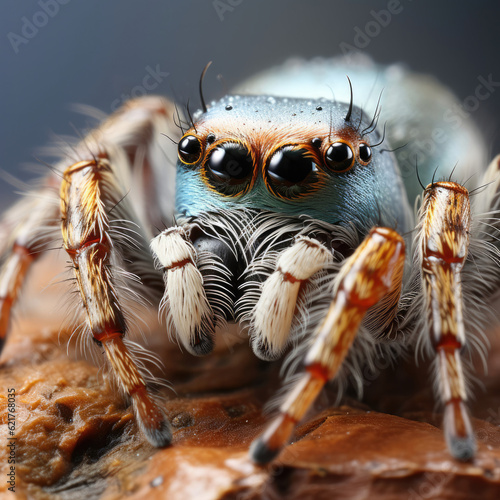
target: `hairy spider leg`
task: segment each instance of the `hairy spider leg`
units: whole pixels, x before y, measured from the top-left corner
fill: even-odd
[[[465,461],[471,459],[475,455],[476,443],[467,406],[467,393],[461,355],[461,351],[466,342],[463,314],[463,306],[461,274],[468,252],[471,215],[469,195],[466,189],[460,185],[452,182],[438,182],[428,185],[424,193],[424,200],[420,216],[422,225],[420,246],[421,258],[422,280],[427,312],[427,326],[431,344],[437,359],[437,379],[439,396],[445,406],[444,415],[444,434],[450,453],[457,459]]]
[[[32,193],[20,202],[6,215],[1,224],[1,231],[6,244],[2,253],[3,260],[0,272],[0,353],[1,353],[10,329],[11,313],[30,268],[34,262],[46,249],[47,245],[51,242],[60,219],[58,203],[59,198],[56,187],[59,183],[55,174],[46,178],[43,188]]]
[[[158,447],[169,445],[171,438],[171,431],[164,412],[154,400],[148,391],[145,380],[123,340],[127,326],[115,283],[116,262],[119,258],[110,234],[109,210],[118,202],[114,198],[113,175],[107,153],[101,152],[99,158],[77,162],[65,170],[61,190],[62,235],[65,249],[72,260],[82,302],[85,309],[88,328],[95,341],[103,347],[113,372],[125,394],[131,397],[138,423],[150,443]]]
[[[405,257],[405,245],[401,236],[392,229],[384,228],[373,228],[351,257],[346,260],[337,278],[336,293],[324,319],[315,332],[314,341],[305,358],[305,372],[291,390],[279,409],[280,413],[260,436],[252,444],[250,451],[251,458],[254,462],[263,464],[272,460],[289,440],[296,425],[303,417],[327,382],[335,377],[341,366],[368,310],[388,295],[400,297]]]

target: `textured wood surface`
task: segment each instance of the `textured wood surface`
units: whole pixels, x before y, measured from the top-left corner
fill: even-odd
[[[59,332],[58,291],[55,287],[40,295],[28,295],[1,359],[0,368],[0,441],[7,442],[6,397],[8,387],[16,389],[17,416],[16,425],[16,497],[6,491],[6,481],[0,481],[0,498],[71,499],[237,499],[329,499],[333,498],[354,499],[493,499],[500,498],[500,386],[500,350],[491,354],[489,376],[482,379],[488,391],[477,390],[472,409],[479,447],[476,459],[466,464],[455,462],[449,457],[439,425],[442,416],[433,413],[432,393],[414,386],[408,391],[408,373],[403,370],[382,375],[368,387],[367,400],[362,404],[349,399],[343,407],[329,406],[327,394],[322,397],[315,410],[298,428],[293,443],[268,467],[256,467],[247,459],[247,447],[266,422],[261,408],[276,388],[278,366],[270,367],[254,358],[245,342],[228,348],[222,343],[218,353],[205,358],[193,358],[170,345],[163,334],[154,334],[148,343],[169,368],[164,372],[178,392],[161,390],[174,432],[173,446],[162,450],[154,450],[138,433],[131,410],[95,365],[66,351],[67,331]],[[0,474],[6,478],[6,449],[2,447],[0,453]],[[34,279],[44,281],[49,269],[42,269]],[[422,380],[427,380],[429,371],[423,366],[418,371]]]

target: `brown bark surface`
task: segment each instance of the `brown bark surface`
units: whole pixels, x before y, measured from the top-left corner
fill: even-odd
[[[174,432],[173,446],[162,450],[153,449],[139,434],[130,408],[97,365],[66,349],[70,331],[60,329],[61,286],[53,286],[40,295],[37,284],[53,277],[51,266],[40,266],[34,276],[0,362],[0,441],[7,443],[7,389],[16,389],[16,494],[7,492],[7,448],[2,445],[0,455],[0,498],[71,499],[198,499],[357,499],[495,499],[500,496],[500,349],[491,352],[489,376],[482,378],[487,390],[476,389],[477,399],[471,404],[479,446],[477,456],[471,463],[458,463],[449,457],[440,428],[441,415],[435,414],[427,367],[419,367],[383,373],[368,386],[366,401],[362,404],[350,399],[342,407],[329,406],[326,394],[298,429],[293,442],[269,467],[254,466],[247,457],[247,447],[267,422],[261,408],[278,387],[278,365],[269,366],[255,359],[245,342],[228,347],[221,341],[219,351],[203,359],[183,354],[155,329],[148,340],[149,347],[159,354],[166,366],[163,374],[178,392],[160,389]]]

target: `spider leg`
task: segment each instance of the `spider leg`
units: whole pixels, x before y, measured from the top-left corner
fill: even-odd
[[[110,160],[106,152],[101,149],[99,156],[89,160],[82,160],[64,170],[61,192],[62,231],[64,248],[72,260],[80,294],[86,314],[88,328],[95,342],[103,347],[113,372],[123,390],[132,400],[138,423],[148,440],[154,445],[160,447],[169,444],[171,437],[170,428],[163,411],[149,394],[144,377],[140,372],[124,341],[127,325],[116,285],[117,263],[120,257],[116,244],[111,236],[109,210],[116,205],[117,190]]]
[[[174,107],[162,98],[152,96],[129,102],[86,138],[74,151],[76,162],[65,169],[60,190],[63,245],[72,261],[81,298],[85,311],[88,330],[95,342],[102,346],[114,374],[125,394],[131,398],[139,427],[149,442],[157,447],[167,446],[171,440],[171,430],[163,410],[154,399],[147,388],[145,375],[140,370],[141,363],[133,357],[124,337],[128,329],[128,313],[123,304],[142,302],[147,298],[157,304],[161,296],[161,278],[155,270],[147,243],[151,234],[150,225],[157,215],[143,207],[156,201],[156,187],[153,176],[160,169],[165,169],[165,154],[158,145],[158,136],[163,132],[171,132],[172,126],[167,117]],[[137,176],[149,179],[146,184],[138,181]]]
[[[332,254],[323,244],[309,237],[300,236],[293,245],[281,253],[276,264],[276,269],[264,283],[260,297],[252,312],[252,320],[250,331],[254,353],[261,359],[270,360],[278,358],[287,346],[290,331],[296,308],[297,300],[301,286],[313,275],[322,269],[333,260]]]
[[[405,249],[404,241],[395,231],[385,228],[374,228],[352,255],[345,262],[337,278],[336,293],[324,319],[315,331],[314,340],[305,358],[305,372],[286,397],[280,408],[280,413],[271,423],[261,436],[253,442],[250,452],[252,460],[257,463],[266,463],[273,459],[289,439],[296,425],[303,417],[325,384],[337,374],[356,336],[360,325],[368,310],[388,295],[400,294],[403,274]]]
[[[13,207],[2,221],[0,229],[4,246],[2,253],[3,260],[0,272],[0,353],[1,353],[10,328],[11,313],[29,270],[34,261],[44,252],[47,245],[53,237],[59,220],[58,197],[56,186],[59,180],[54,176],[50,176],[46,180],[44,186],[36,193],[32,193],[31,200],[27,197]]]
[[[468,253],[471,216],[469,196],[467,190],[460,185],[452,182],[438,182],[428,186],[424,193],[424,200],[420,216],[422,227],[420,238],[421,273],[427,311],[427,323],[431,344],[436,356],[438,387],[440,397],[445,406],[444,415],[444,433],[449,450],[454,457],[460,460],[468,460],[474,456],[476,448],[474,435],[467,405],[467,394],[461,356],[461,351],[466,342],[464,325],[461,274]]]
[[[163,98],[152,96],[131,100],[111,116],[97,129],[90,134],[76,149],[65,147],[67,158],[59,162],[53,169],[53,173],[46,177],[40,187],[25,195],[0,221],[0,256],[2,263],[0,270],[0,354],[9,333],[11,315],[30,267],[47,249],[57,238],[57,227],[60,222],[59,194],[58,189],[64,169],[68,167],[83,148],[88,156],[97,144],[106,144],[122,151],[126,156],[131,165],[130,172],[122,169],[121,174],[126,177],[132,174],[134,180],[128,184],[141,185],[130,194],[135,197],[135,207],[146,207],[142,213],[137,214],[144,230],[152,223],[159,223],[160,216],[156,213],[152,213],[153,207],[159,207],[154,191],[154,171],[165,167],[165,153],[154,138],[161,133],[176,134],[175,127],[165,118],[173,113],[174,106]],[[154,269],[148,274],[154,282]],[[173,201],[173,192],[170,197]]]

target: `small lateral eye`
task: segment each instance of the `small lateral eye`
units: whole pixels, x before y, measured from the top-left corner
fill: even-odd
[[[359,146],[359,157],[362,162],[367,163],[371,160],[372,156],[372,152],[371,147],[367,144],[362,142]]]
[[[197,163],[201,159],[202,151],[202,145],[200,140],[196,137],[192,135],[187,135],[181,139],[178,145],[178,154],[181,161],[186,164],[192,164]]]
[[[319,148],[321,147],[322,143],[322,139],[318,137],[316,137],[312,139],[311,143],[314,147]]]
[[[344,172],[350,169],[354,164],[354,156],[353,152],[351,148],[347,143],[338,141],[330,145],[325,154],[326,163],[331,170],[338,173]]]

